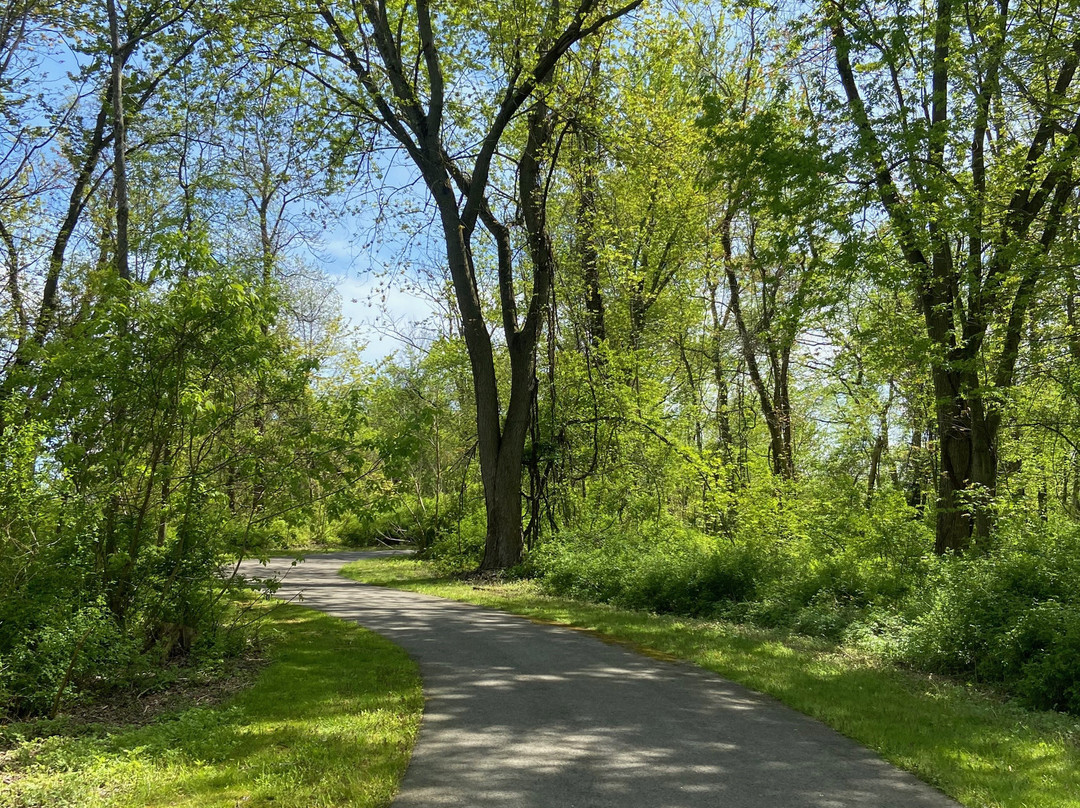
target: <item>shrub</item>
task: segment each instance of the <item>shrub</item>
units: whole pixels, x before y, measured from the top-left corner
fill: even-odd
[[[355,513],[349,513],[344,516],[333,525],[333,531],[340,543],[350,547],[367,547],[374,544],[374,536],[372,528],[372,518],[368,515],[359,515]]]
[[[482,559],[485,545],[486,517],[481,506],[458,516],[457,512],[447,513],[441,529],[437,532],[426,546],[421,546],[419,553],[420,557],[433,559],[444,573],[451,574],[475,570]]]
[[[1018,654],[1013,658],[1016,666],[1014,691],[1029,706],[1043,709],[1055,709],[1080,714],[1080,607],[1063,605],[1052,600],[1038,605],[1020,619],[1008,636]]]
[[[758,581],[765,574],[766,561],[751,549],[716,544],[701,534],[683,527],[671,526],[661,531],[659,540],[639,534],[620,535],[617,541],[606,534],[567,532],[543,545],[530,561],[540,578],[543,590],[549,593],[662,613],[697,615],[715,615],[724,605],[752,598]]]
[[[49,713],[60,694],[61,687],[65,691],[60,698],[77,697],[80,690],[105,689],[112,683],[101,678],[102,673],[128,667],[138,657],[139,647],[131,638],[123,633],[105,609],[99,606],[68,609],[57,606],[41,623],[28,632],[9,651],[4,671],[5,687],[12,694],[9,698],[11,711],[18,715]]]
[[[1080,578],[1080,566],[1074,536],[1043,527],[1037,535],[1027,532],[1009,536],[1007,524],[1003,532],[1004,545],[993,556],[940,560],[923,595],[912,597],[906,605],[909,617],[894,651],[899,659],[919,668],[953,674],[1000,685],[1032,707],[1080,712],[1080,596],[1075,585]]]

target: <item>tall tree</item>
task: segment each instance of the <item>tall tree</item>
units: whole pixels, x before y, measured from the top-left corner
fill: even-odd
[[[738,334],[743,358],[769,433],[772,473],[785,480],[796,477],[790,369],[797,338],[836,293],[840,278],[830,270],[840,263],[838,245],[846,216],[836,192],[836,158],[825,149],[821,122],[803,99],[793,98],[785,80],[769,86],[755,47],[751,47],[744,64],[729,83],[735,90],[721,88],[707,99],[701,122],[709,134],[711,185],[717,192],[716,234],[720,244],[720,261],[727,288],[727,303]]]
[[[1004,1],[967,4],[944,0],[913,9],[901,3],[874,10],[843,0],[830,0],[824,9],[847,116],[854,129],[860,157],[901,252],[933,347],[932,367],[940,457],[937,497],[936,551],[964,551],[974,538],[984,544],[992,533],[992,502],[997,490],[999,443],[1006,394],[1015,382],[1025,322],[1033,295],[1047,273],[1046,255],[1059,237],[1064,214],[1078,180],[1077,161],[1080,156],[1080,35],[1075,26],[1076,6],[1048,14],[1041,3]]]
[[[313,72],[353,113],[375,124],[390,141],[408,155],[430,193],[439,220],[471,368],[476,406],[479,457],[487,518],[486,549],[481,569],[497,569],[515,565],[522,557],[521,463],[531,415],[536,347],[555,263],[545,221],[543,164],[549,153],[555,116],[544,101],[544,90],[553,80],[557,66],[579,42],[639,6],[642,0],[613,5],[599,0],[581,0],[567,9],[558,1],[529,3],[510,19],[497,4],[479,2],[438,9],[426,0],[401,5],[367,0],[348,7],[319,2],[294,23],[294,38],[341,71],[337,78],[326,71]],[[497,295],[510,367],[509,402],[501,407],[494,344],[485,314],[483,282],[476,260],[478,224],[486,229],[497,255]],[[512,228],[513,213],[502,214],[489,197],[494,175],[506,170],[519,175],[515,199],[524,227],[524,245],[530,266],[524,317],[519,317]],[[512,165],[499,164],[509,127],[525,112],[522,151]],[[474,118],[483,113],[479,130],[457,118],[463,108]],[[461,143],[460,131],[468,132],[469,142]]]

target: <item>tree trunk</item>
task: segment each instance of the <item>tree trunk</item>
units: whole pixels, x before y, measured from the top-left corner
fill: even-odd
[[[445,200],[440,206],[448,257],[457,300],[462,319],[462,332],[469,356],[476,413],[478,455],[484,490],[487,525],[484,557],[480,570],[505,568],[520,563],[523,544],[521,520],[521,463],[528,420],[528,408],[513,419],[515,406],[522,399],[520,359],[515,363],[515,352],[511,349],[511,401],[504,430],[500,430],[500,406],[491,339],[483,320],[476,288],[470,281],[472,274],[469,255],[464,240],[455,196],[447,176],[436,193],[437,200]],[[507,434],[512,424],[521,422],[523,417],[526,429],[520,429],[520,436]]]
[[[1000,419],[996,412],[986,413],[984,402],[973,397],[967,399],[958,391],[973,388],[973,381],[960,378],[961,374],[937,367],[934,372],[940,465],[937,477],[937,512],[935,550],[938,554],[963,552],[969,548],[973,539],[982,543],[984,551],[993,529],[991,502],[996,494],[997,474],[997,441]]]
[[[581,184],[577,203],[576,222],[578,249],[583,275],[589,348],[596,349],[606,340],[605,307],[600,285],[598,240],[596,235],[598,212],[597,196],[598,192],[597,164],[600,158],[598,140],[586,127],[581,130],[580,138],[583,157]]]
[[[769,427],[773,437],[773,471],[780,479],[791,480],[795,479],[792,421],[792,410],[790,398],[789,376],[790,358],[790,346],[785,345],[780,351],[778,360],[775,351],[771,352],[770,358],[774,380],[774,395],[772,411],[773,424]]]
[[[482,474],[485,479],[485,501],[487,520],[484,555],[480,567],[481,572],[509,568],[521,562],[524,548],[524,539],[522,527],[522,492],[521,487],[522,449],[508,443],[502,446],[494,475]]]
[[[740,284],[734,269],[731,247],[730,217],[724,223],[722,232],[725,272],[728,282],[730,298],[730,308],[737,326],[744,359],[752,383],[758,396],[770,438],[770,456],[773,472],[778,477],[785,480],[794,479],[795,473],[793,457],[788,372],[790,348],[785,348],[779,353],[771,349],[769,359],[773,374],[773,394],[769,391],[757,360],[757,351],[742,309]]]
[[[107,10],[112,51],[111,56],[111,99],[112,105],[114,158],[113,167],[114,191],[116,210],[116,267],[118,276],[125,281],[130,280],[129,253],[129,199],[127,181],[126,148],[126,124],[124,110],[123,71],[127,57],[122,48],[117,10],[115,0],[107,0]]]
[[[878,412],[878,433],[874,441],[871,452],[867,489],[867,508],[871,505],[874,494],[879,484],[881,464],[882,459],[889,446],[888,431],[888,414],[892,403],[893,393],[893,385],[890,380],[890,391],[888,399],[885,404]]]
[[[719,315],[718,297],[719,283],[710,272],[705,279],[708,287],[711,321],[711,355],[713,375],[716,393],[716,406],[715,413],[720,454],[731,478],[731,487],[733,491],[739,476],[738,471],[735,467],[734,442],[730,418],[728,370],[725,366],[722,343],[722,336],[727,326],[727,318],[731,308],[727,308],[723,320]]]

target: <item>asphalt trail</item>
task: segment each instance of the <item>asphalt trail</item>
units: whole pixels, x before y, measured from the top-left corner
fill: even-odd
[[[256,577],[282,576],[278,597],[302,596],[302,604],[370,628],[404,648],[419,663],[426,700],[422,728],[394,808],[807,808],[957,808],[958,804],[820,723],[765,697],[690,665],[656,661],[582,633],[439,598],[359,584],[337,575],[344,562],[379,553],[335,553],[310,556],[296,567],[288,560],[273,560],[268,567],[246,561],[241,571]]]

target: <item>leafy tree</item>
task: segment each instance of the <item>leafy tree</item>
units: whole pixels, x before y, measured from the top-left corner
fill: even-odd
[[[347,111],[370,122],[412,161],[432,196],[444,238],[446,256],[470,361],[475,396],[479,453],[487,516],[487,542],[481,569],[505,568],[520,562],[522,552],[521,507],[521,460],[530,420],[536,344],[555,266],[545,222],[543,167],[553,137],[554,115],[543,95],[558,65],[579,42],[639,6],[642,0],[610,6],[597,0],[584,0],[565,10],[559,3],[529,4],[510,20],[495,6],[479,2],[440,12],[424,0],[411,7],[365,2],[346,10],[323,2],[298,13],[290,38],[324,58],[336,70],[312,73],[344,101]],[[478,223],[486,229],[496,251],[498,298],[506,349],[510,360],[510,390],[505,412],[501,406],[493,343],[486,319],[474,242]],[[531,277],[525,296],[526,315],[519,319],[511,228],[490,196],[492,176],[503,170],[515,170],[518,176],[516,203],[520,206]],[[501,168],[496,161],[510,126],[521,112],[525,113],[524,143],[512,167]]]
[[[895,4],[873,10],[840,1],[823,6],[848,120],[853,128],[858,156],[896,239],[933,348],[932,367],[940,461],[937,489],[936,549],[940,553],[964,550],[975,537],[984,548],[991,535],[999,472],[1000,434],[1008,393],[1015,383],[1022,339],[1033,296],[1048,274],[1047,256],[1061,236],[1065,215],[1073,201],[1080,153],[1080,88],[1075,80],[1080,54],[1073,10],[1047,16],[1038,3],[992,3],[971,7],[941,0],[921,10]]]

